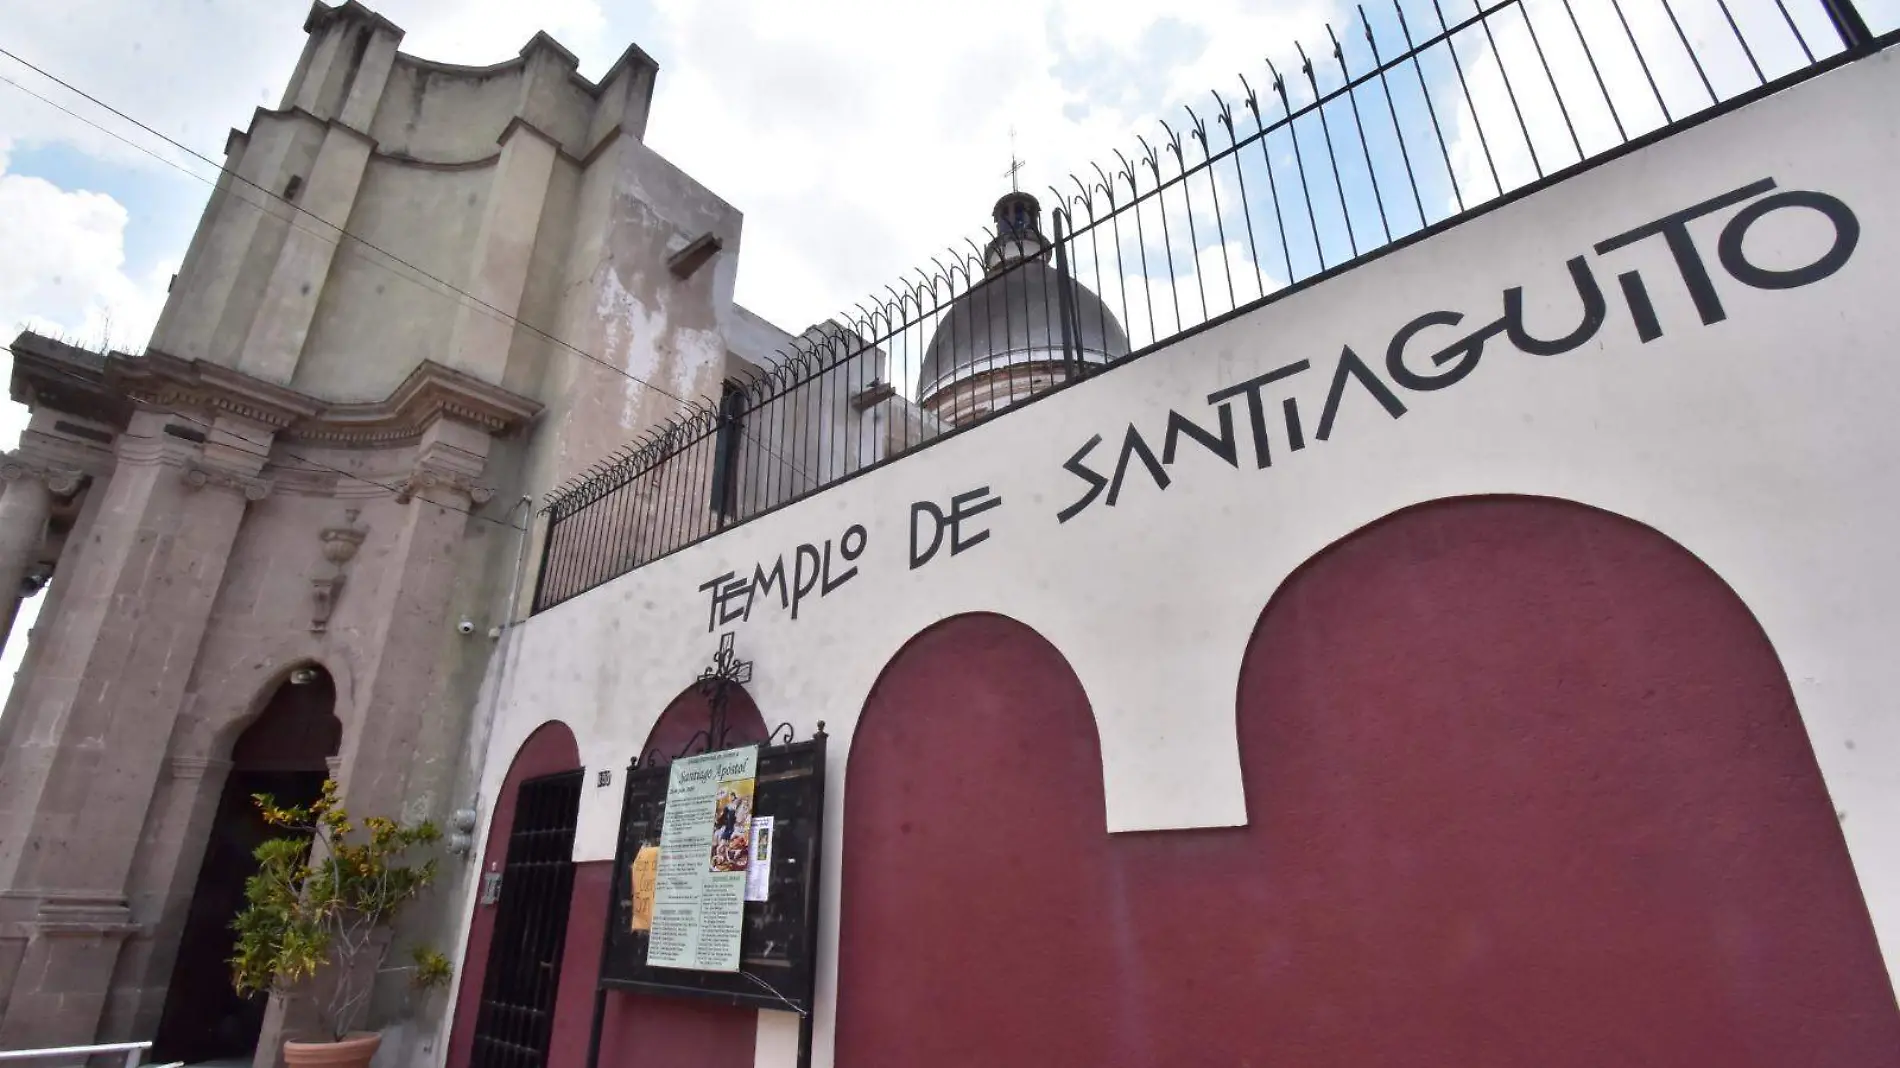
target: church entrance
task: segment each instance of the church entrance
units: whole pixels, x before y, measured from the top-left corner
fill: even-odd
[[[233,747],[232,766],[219,800],[181,940],[155,1042],[154,1057],[161,1061],[199,1062],[252,1056],[262,1025],[267,999],[240,997],[232,987],[228,962],[236,942],[230,923],[242,906],[245,882],[257,870],[253,850],[271,835],[252,801],[253,794],[269,793],[282,803],[307,804],[317,799],[328,774],[326,759],[337,753],[342,729],[334,714],[335,691],[333,679],[320,666],[298,669],[277,689],[261,715],[239,738]]]
[[[547,1063],[574,876],[572,856],[583,772],[579,769],[522,781],[518,791],[500,881],[500,893],[473,1040],[472,1064],[478,1068],[540,1068]]]

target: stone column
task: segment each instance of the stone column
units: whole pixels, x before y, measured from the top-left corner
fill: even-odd
[[[443,647],[454,636],[446,615],[458,565],[458,552],[469,521],[466,511],[492,498],[493,490],[479,481],[489,440],[486,432],[442,419],[428,430],[418,448],[417,467],[397,498],[408,505],[374,592],[378,605],[370,616],[378,621],[365,646],[369,653],[357,676],[357,722],[345,725],[340,784],[351,811],[401,817],[400,806],[418,800],[406,794],[414,768],[418,736],[438,697]]]
[[[202,864],[231,762],[202,756],[174,756],[167,759],[145,822],[127,902],[138,930],[123,944],[98,1035],[100,1041],[137,1040],[155,1036]]]
[[[529,276],[536,239],[558,148],[547,136],[517,118],[503,131],[500,153],[474,247],[474,260],[469,280],[470,292],[489,307],[485,309],[464,301],[455,312],[449,351],[450,364],[488,382],[502,383],[515,331],[514,324],[494,315],[492,308],[513,315],[519,312]]]
[[[166,414],[139,410],[119,440],[116,464],[91,535],[74,555],[61,606],[18,711],[20,718],[0,772],[0,1049],[83,1044],[95,1039],[123,941],[137,929],[125,895],[183,695],[245,508],[269,491],[254,475],[262,460],[252,454],[203,449],[165,433]],[[241,432],[250,440],[268,442],[271,429],[245,420]],[[232,468],[229,453],[252,458],[250,470]],[[218,417],[218,431],[237,426],[231,416]]]
[[[368,136],[334,123],[327,130],[300,197],[300,206],[316,218],[303,220],[286,234],[239,356],[238,370],[276,384],[290,383],[339,246],[338,232],[348,222],[374,143]]]
[[[0,461],[0,478],[6,481],[5,493],[0,495],[0,649],[4,648],[28,585],[28,579],[39,562],[54,495],[66,496],[78,490],[80,475],[76,472],[57,471],[25,460],[14,454]]]

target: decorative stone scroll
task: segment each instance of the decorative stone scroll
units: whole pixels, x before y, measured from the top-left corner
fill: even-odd
[[[36,479],[44,482],[51,493],[57,496],[69,496],[78,490],[86,477],[84,472],[33,461],[28,459],[18,452],[0,455],[0,478],[12,483],[23,479]]]
[[[181,479],[193,490],[212,486],[240,493],[247,501],[261,501],[269,495],[272,485],[270,481],[246,476],[196,463],[191,463],[184,466]]]
[[[407,503],[414,497],[426,495],[433,490],[464,494],[476,505],[485,504],[494,497],[496,490],[473,475],[444,466],[439,463],[426,460],[418,464],[414,472],[400,485],[396,498],[399,503]],[[443,503],[437,499],[434,503]]]

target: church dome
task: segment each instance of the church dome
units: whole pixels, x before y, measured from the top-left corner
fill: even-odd
[[[917,394],[922,404],[956,420],[966,412],[948,410],[950,394],[966,394],[982,382],[1000,406],[1045,389],[1066,376],[1061,322],[1062,302],[1059,275],[1048,263],[1052,246],[1039,230],[1039,206],[1032,195],[1014,191],[998,201],[994,212],[998,232],[985,251],[986,277],[954,302],[937,327],[920,364]],[[1096,294],[1072,279],[1070,289],[1072,314],[1070,336],[1076,359],[1099,366],[1128,353],[1129,345],[1122,325]],[[1015,379],[1041,371],[1028,388]],[[995,378],[1012,379],[999,395]]]

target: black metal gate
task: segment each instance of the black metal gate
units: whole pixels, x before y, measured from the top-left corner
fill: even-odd
[[[473,1041],[471,1068],[542,1068],[546,1061],[561,964],[573,877],[572,852],[583,772],[577,770],[521,782],[502,873],[499,899]]]

